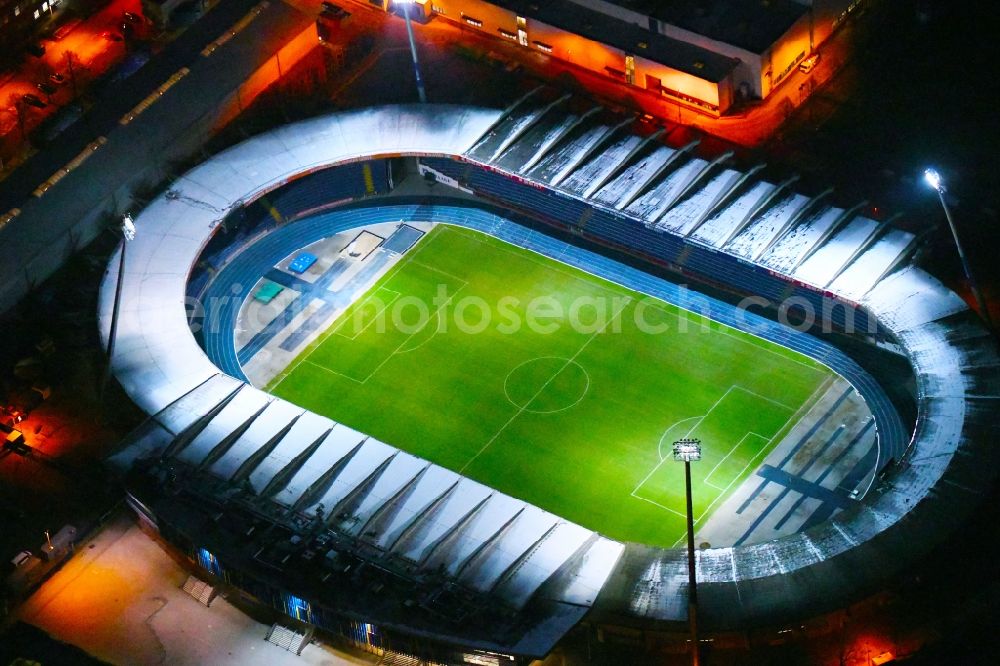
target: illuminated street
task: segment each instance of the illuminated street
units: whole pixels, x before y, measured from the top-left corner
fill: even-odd
[[[23,140],[21,130],[29,134],[44,120],[72,101],[75,87],[78,95],[86,94],[89,85],[126,56],[125,42],[106,39],[102,35],[109,32],[121,34],[123,12],[140,13],[140,0],[115,0],[84,21],[80,22],[62,38],[42,41],[46,53],[39,58],[29,56],[19,70],[6,76],[0,74],[0,104],[5,112],[0,117],[0,159],[5,166],[0,175],[4,175],[13,166],[11,158],[23,157]],[[23,123],[19,122],[15,101],[23,94],[33,94],[46,102],[47,107],[43,109],[27,106],[22,109]],[[50,95],[38,90],[36,84],[41,81],[51,83],[55,89]],[[56,72],[64,78],[61,83],[52,83],[48,76]]]

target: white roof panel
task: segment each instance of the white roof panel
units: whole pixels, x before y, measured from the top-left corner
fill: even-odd
[[[323,441],[316,451],[307,459],[285,487],[275,496],[275,500],[288,506],[293,505],[306,490],[354,448],[367,437],[363,434],[338,423]]]
[[[794,273],[795,278],[824,289],[834,277],[857,252],[878,226],[878,222],[862,217],[855,217],[847,226],[832,237],[800,266]]]
[[[729,168],[716,175],[701,187],[684,199],[657,221],[657,226],[681,235],[687,235],[693,227],[697,221],[720,193],[727,183],[731,182],[739,173]]]
[[[760,253],[786,228],[792,217],[796,214],[809,202],[810,198],[799,194],[792,194],[771,206],[731,242],[728,249],[735,254],[752,260]]]
[[[388,521],[382,524],[381,532],[373,537],[377,545],[382,548],[388,548],[398,539],[403,536],[403,531],[412,525],[421,516],[426,516],[432,505],[439,498],[461,477],[455,473],[438,466],[433,465],[423,474],[411,492],[397,509]]]
[[[666,146],[661,145],[655,147],[651,152],[626,168],[616,177],[600,189],[593,198],[612,206],[636,194],[655,170],[660,168],[676,151]]]
[[[460,579],[476,589],[487,592],[494,585],[511,565],[560,521],[557,517],[536,507],[528,505],[513,524],[464,571]]]
[[[790,230],[768,251],[762,259],[763,263],[788,275],[794,267],[816,244],[842,214],[844,209],[833,207],[822,210],[810,216]]]
[[[513,570],[507,574],[507,578],[498,586],[497,591],[505,599],[517,607],[522,607],[531,597],[539,586],[543,583],[579,549],[580,549],[594,533],[575,524],[563,522],[523,561]]]
[[[415,479],[418,474],[429,466],[428,462],[403,452],[394,458],[385,471],[374,484],[354,513],[355,527],[350,531],[356,535],[371,516],[405,486]]]
[[[427,549],[454,530],[463,517],[487,497],[496,494],[492,490],[474,481],[463,479],[452,493],[432,516],[428,516],[425,522],[408,539],[396,545],[396,550],[405,557],[414,561],[418,561],[427,555]]]
[[[860,256],[830,285],[829,289],[851,301],[858,301],[872,288],[899,259],[902,254],[907,251],[914,239],[912,234],[899,230],[891,230]]]
[[[186,447],[177,454],[178,458],[192,465],[200,465],[218,444],[251,418],[270,401],[269,395],[249,386],[240,391],[209,423]]]
[[[693,234],[692,238],[716,247],[730,235],[758,202],[768,193],[776,187],[772,184],[762,181],[754,184],[724,208],[713,215]]]
[[[662,215],[673,198],[677,196],[696,174],[706,166],[707,162],[698,158],[692,158],[677,167],[657,184],[654,188],[641,197],[626,209],[630,213],[652,222]]]
[[[209,469],[214,474],[225,479],[230,479],[244,462],[258,451],[298,416],[302,414],[303,410],[289,402],[276,400],[270,403],[264,411],[232,446],[215,461]]]
[[[333,427],[333,421],[310,412],[305,412],[296,422],[294,426],[248,477],[251,485],[259,494],[285,466],[289,464],[294,458],[302,453],[321,436]]]
[[[400,454],[399,450],[369,438],[357,453],[353,456],[335,478],[329,488],[311,504],[303,507],[303,511],[310,514],[315,513],[318,506],[322,504],[328,517],[335,506],[362,483],[385,462],[395,455]]]

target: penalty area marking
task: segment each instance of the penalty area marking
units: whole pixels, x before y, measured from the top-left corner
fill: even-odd
[[[371,320],[366,323],[360,330],[356,330],[351,336],[341,332],[348,322],[354,318],[353,312],[350,317],[341,321],[334,329],[334,334],[349,340],[355,340],[369,328],[401,295],[399,292],[383,287],[379,287],[372,293],[355,303],[352,303],[349,308],[355,305],[362,308],[368,303],[380,292],[386,292],[392,295],[388,302],[385,302],[383,307],[373,314]]]
[[[736,386],[733,385],[714,403],[704,415],[686,418],[671,425],[664,431],[657,448],[657,456],[659,460],[650,471],[637,485],[630,493],[632,497],[649,502],[673,513],[685,517],[684,514],[664,506],[654,501],[637,494],[640,489],[659,469],[669,457],[663,455],[662,448],[662,444],[665,439],[667,434],[680,424],[692,420],[697,420],[687,431],[685,435],[680,439],[688,438],[696,429]]]
[[[466,286],[462,285],[443,303],[430,315],[424,325],[411,333],[392,351],[362,379],[342,373],[310,360],[311,355],[319,348],[319,344],[287,374],[283,381],[301,364],[307,364],[331,374],[342,377],[359,384],[364,385],[390,360],[397,354],[405,353],[413,349],[400,351],[414,336],[423,331],[429,322],[436,319],[440,310],[449,304],[458,293]]]
[[[689,438],[698,427],[724,400],[732,391],[736,389],[772,404],[777,407],[788,410],[792,412],[782,427],[769,439],[757,433],[747,432],[711,470],[703,483],[719,492],[702,514],[695,519],[696,524],[711,512],[716,503],[726,494],[735,482],[760,456],[772,444],[775,437],[782,432],[789,421],[794,418],[797,412],[794,408],[734,384],[714,403],[704,415],[683,419],[674,423],[665,430],[657,446],[657,454],[659,461],[637,485],[630,494],[634,498],[646,501],[682,517],[686,517],[684,514],[642,496],[639,491],[659,469],[664,463],[672,458],[670,451],[664,454],[663,445],[669,433],[673,431],[680,425],[691,421],[695,421],[682,438]],[[751,435],[767,440],[766,444],[759,450],[725,488],[709,483],[707,478]]]
[[[747,438],[752,436],[764,440],[765,443],[762,449],[766,447],[770,439],[757,433],[747,431],[744,435],[709,472],[706,476],[703,482],[707,485],[720,491],[725,491],[725,489],[708,481],[715,472],[744,442]],[[752,462],[759,454],[759,452],[751,457],[751,461],[746,464],[736,476],[738,479]]]

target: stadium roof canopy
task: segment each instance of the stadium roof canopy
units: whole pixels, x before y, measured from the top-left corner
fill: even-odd
[[[359,158],[407,155],[448,156],[499,171],[600,208],[619,212],[633,224],[747,261],[857,304],[892,334],[913,365],[917,382],[918,420],[907,455],[890,479],[857,506],[810,530],[771,542],[698,552],[699,602],[706,627],[738,628],[821,612],[874,586],[938,540],[976,502],[995,474],[1000,362],[991,339],[962,300],[921,269],[909,264],[912,236],[790,190],[789,183],[770,183],[745,173],[632,133],[620,121],[527,97],[506,111],[432,105],[383,107],[339,113],[279,128],[218,154],[178,179],[135,218],[139,233],[127,253],[113,370],[129,394],[152,418],[114,458],[125,467],[140,459],[176,460],[238,526],[241,513],[226,502],[237,490],[259,496],[278,518],[295,514],[308,523],[332,514],[342,521],[341,538],[380,557],[387,551],[404,555],[410,569],[397,580],[431,579],[434,572],[477,593],[494,597],[514,613],[503,622],[454,624],[446,628],[413,611],[402,615],[382,604],[386,595],[339,598],[358,613],[444,640],[531,655],[542,654],[592,606],[613,617],[680,622],[686,618],[686,574],[683,552],[615,542],[261,392],[219,372],[192,337],[184,304],[188,274],[224,215],[301,174]],[[189,518],[206,508],[169,499],[169,510],[191,539],[218,537],[220,521]],[[106,337],[118,271],[114,259],[102,289],[101,324]],[[268,551],[245,564],[265,567]],[[160,481],[167,486],[186,482],[168,474]]]

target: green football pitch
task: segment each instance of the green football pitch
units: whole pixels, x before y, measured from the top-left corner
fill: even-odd
[[[475,231],[438,224],[267,387],[274,394],[615,539],[671,547],[685,534],[683,465],[672,460],[671,442],[687,436],[703,440],[703,460],[693,464],[694,515],[700,524],[752,472],[795,423],[832,372],[802,355]]]

